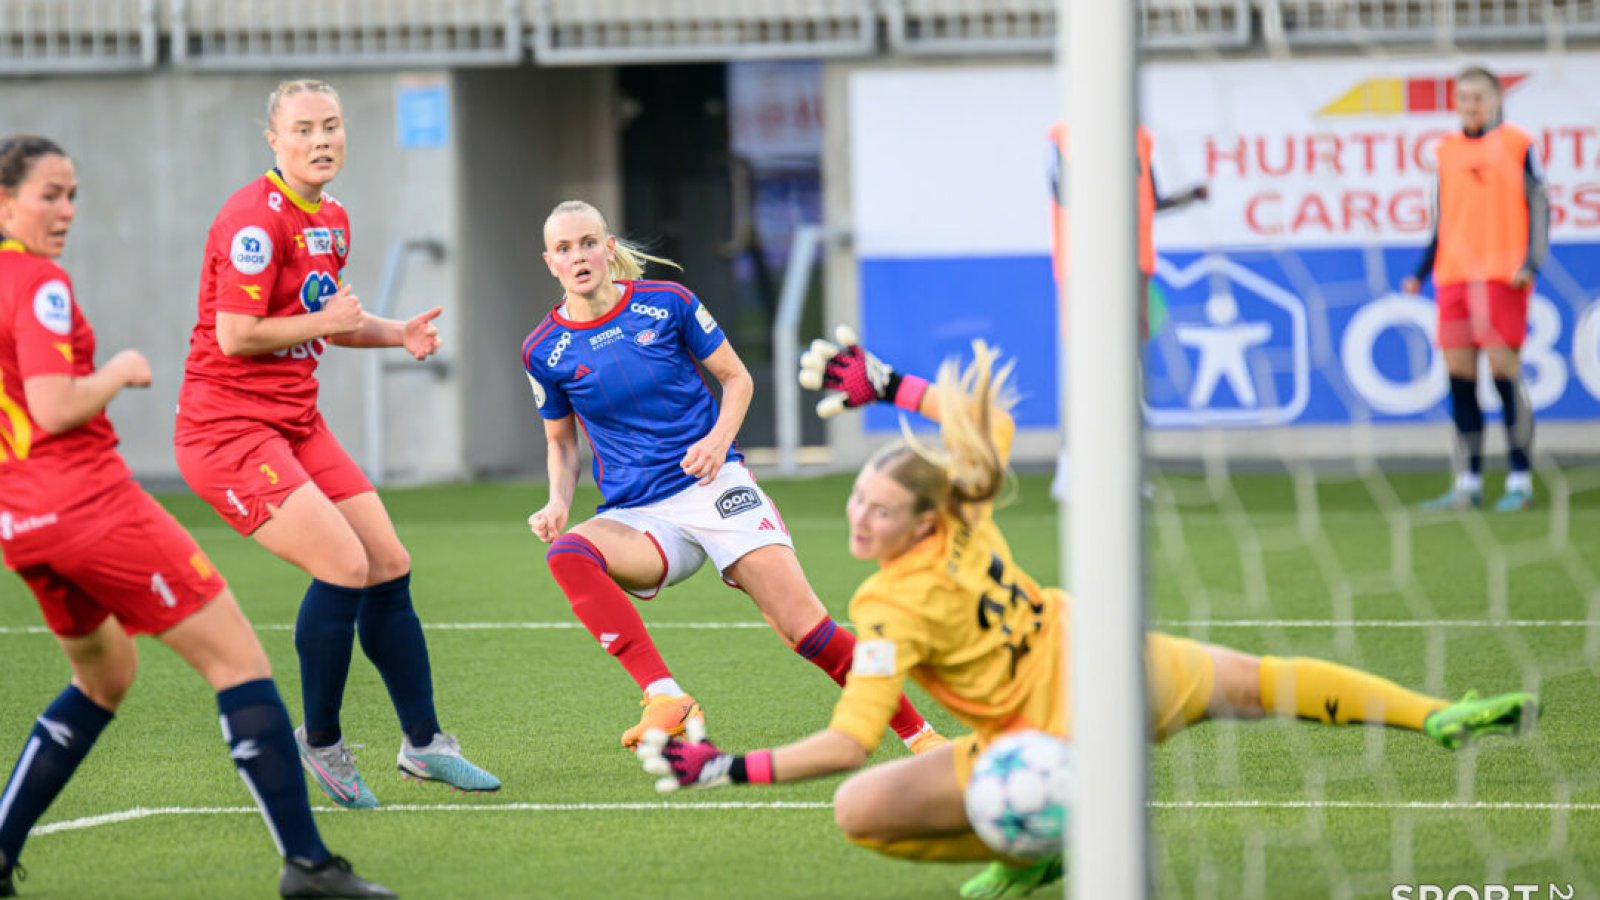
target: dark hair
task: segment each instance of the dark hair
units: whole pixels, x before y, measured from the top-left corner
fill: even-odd
[[[47,138],[38,135],[18,134],[0,139],[0,188],[13,191],[26,179],[35,161],[41,157],[52,155],[68,156],[59,145]]]
[[[1461,71],[1456,77],[1456,82],[1471,80],[1481,80],[1487,83],[1497,97],[1502,96],[1502,85],[1500,79],[1488,69],[1482,66],[1469,66]]]

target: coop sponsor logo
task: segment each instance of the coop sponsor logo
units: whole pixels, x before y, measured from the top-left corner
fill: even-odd
[[[600,349],[622,339],[624,335],[621,326],[614,326],[590,337],[589,342],[591,349],[596,350]]]
[[[1541,884],[1460,884],[1451,886],[1431,884],[1405,884],[1393,886],[1390,900],[1572,900],[1575,896],[1575,888],[1570,884],[1545,883]]]
[[[669,312],[661,308],[640,303],[631,303],[629,309],[634,312],[658,320],[663,320],[669,317]]]
[[[565,350],[570,346],[572,338],[570,332],[563,332],[546,360],[548,366],[553,368],[558,364]]]
[[[717,511],[722,518],[727,518],[757,508],[761,506],[761,500],[754,490],[748,487],[740,486],[726,491],[717,499],[716,504]]]

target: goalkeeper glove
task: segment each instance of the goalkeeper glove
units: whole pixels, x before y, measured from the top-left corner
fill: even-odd
[[[892,402],[900,408],[916,412],[929,385],[925,379],[912,375],[903,375],[859,345],[858,337],[850,327],[841,324],[836,330],[837,345],[818,338],[802,356],[800,363],[799,383],[810,390],[827,389],[841,392],[824,397],[816,406],[820,418],[830,418],[848,408],[855,408],[877,401]]]
[[[636,751],[646,773],[661,776],[656,783],[657,790],[663,793],[672,792],[681,787],[710,788],[732,784],[755,783],[770,783],[772,779],[771,752],[764,750],[741,756],[722,752],[713,744],[704,740],[703,724],[696,728],[696,719],[689,723],[689,740],[670,739],[663,730],[653,729],[646,733]]]

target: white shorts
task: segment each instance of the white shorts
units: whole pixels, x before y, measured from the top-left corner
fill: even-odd
[[[741,461],[725,464],[709,485],[694,484],[669,498],[639,507],[607,510],[595,516],[622,524],[648,535],[661,554],[666,569],[661,583],[647,591],[627,590],[643,600],[653,599],[662,588],[682,581],[694,574],[709,557],[720,574],[751,551],[774,544],[794,549],[792,540],[778,510]],[[724,576],[725,583],[738,586]]]

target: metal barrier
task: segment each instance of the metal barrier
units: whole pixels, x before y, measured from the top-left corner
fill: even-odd
[[[234,0],[172,0],[172,61],[176,67],[193,69],[370,68],[447,67],[520,64],[524,56],[523,25],[518,0],[399,0],[373,3],[366,0],[278,0],[274,2],[238,2]]]
[[[1257,0],[1262,12],[1263,39],[1270,45],[1281,41],[1290,45],[1323,46],[1374,43],[1448,43],[1456,41],[1489,41],[1526,40],[1544,42],[1561,35],[1583,37],[1600,36],[1600,0]]]
[[[392,372],[428,372],[440,379],[449,373],[449,363],[436,355],[421,363],[408,359],[389,358],[380,350],[369,350],[363,354],[364,380],[364,464],[369,479],[378,487],[386,482],[387,466],[386,444],[387,427],[385,379]],[[394,241],[389,248],[372,312],[377,316],[391,317],[403,283],[407,254],[420,253],[437,264],[445,255],[445,243],[433,237]]]
[[[800,389],[797,383],[800,321],[808,293],[817,251],[828,241],[844,237],[844,232],[813,224],[796,227],[793,235],[786,273],[772,330],[773,352],[773,377],[779,471],[787,476],[798,472],[801,427]]]
[[[884,0],[889,49],[908,54],[1053,54],[1056,45],[1056,0]],[[1147,49],[1235,48],[1248,46],[1252,38],[1250,0],[1141,0],[1137,13],[1141,46]]]
[[[88,73],[155,69],[158,59],[159,24],[157,0],[8,0],[0,4],[0,74]]]
[[[869,55],[877,51],[876,20],[870,0],[528,0],[535,62],[544,65],[574,65],[705,60],[808,58]]]

